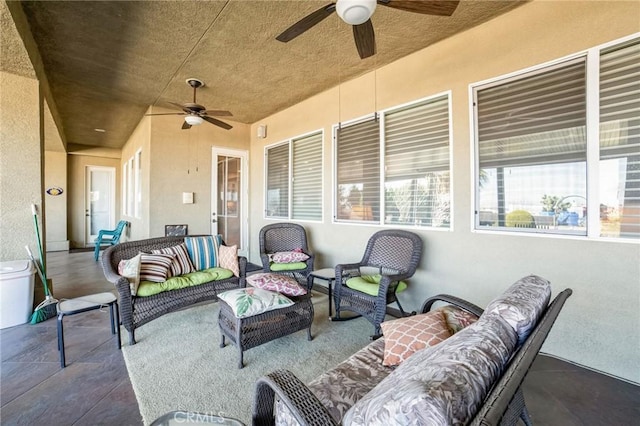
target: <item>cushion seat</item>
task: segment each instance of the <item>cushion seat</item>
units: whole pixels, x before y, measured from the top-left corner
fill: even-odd
[[[372,275],[363,275],[356,277],[349,278],[346,282],[346,286],[352,289],[368,294],[372,296],[377,296],[380,282],[382,278],[382,274],[374,274]],[[396,288],[396,294],[406,290],[407,286],[406,282],[400,281]]]
[[[230,278],[234,275],[232,271],[225,268],[216,267],[190,273],[183,275],[170,278],[163,282],[141,281],[138,287],[137,296],[143,297],[155,295],[167,291],[185,288],[202,284],[213,281],[223,280]]]
[[[294,262],[290,263],[270,263],[270,270],[275,272],[286,271],[290,271],[299,270],[307,268],[307,264],[304,262]]]

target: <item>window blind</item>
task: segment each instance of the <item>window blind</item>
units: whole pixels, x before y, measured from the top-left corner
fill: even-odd
[[[281,217],[288,218],[289,212],[289,143],[272,147],[267,150],[267,172],[266,217]]]
[[[337,145],[336,153],[337,157],[337,199],[335,204],[338,210],[336,213],[337,219],[375,222],[379,222],[380,200],[380,164],[379,125],[378,120],[372,119],[339,128],[336,133]]]
[[[523,78],[519,78],[477,91],[477,124],[480,168],[490,167],[515,166],[582,161],[586,161],[586,135],[585,131],[586,117],[586,77],[584,58],[570,63]]]
[[[293,140],[293,152],[292,213],[292,218],[302,220],[322,220],[322,133],[318,133],[302,138]]]
[[[385,223],[401,223],[419,226],[448,226],[450,221],[449,200],[450,193],[449,178],[450,144],[448,96],[444,96],[436,99],[390,112],[385,114]]]
[[[601,185],[600,196],[601,236],[640,237],[640,42],[636,41],[601,53],[600,61],[600,180],[608,185]]]

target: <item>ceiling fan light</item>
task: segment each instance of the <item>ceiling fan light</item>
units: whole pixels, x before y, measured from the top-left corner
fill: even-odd
[[[202,124],[204,120],[203,119],[202,117],[195,115],[186,115],[184,119],[189,125],[193,126]]]
[[[376,0],[337,0],[336,5],[336,12],[343,21],[351,25],[359,25],[369,20],[376,8]]]

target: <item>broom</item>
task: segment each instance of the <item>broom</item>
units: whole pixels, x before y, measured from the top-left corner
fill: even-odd
[[[57,306],[58,300],[53,297],[48,288],[46,273],[46,268],[44,262],[44,257],[38,223],[38,220],[36,206],[32,203],[32,211],[34,220],[34,224],[38,245],[39,253],[41,264],[37,263],[28,245],[25,247],[31,260],[34,264],[43,283],[45,295],[45,300],[40,303],[35,309],[32,315],[30,323],[33,324],[44,321],[57,315]]]

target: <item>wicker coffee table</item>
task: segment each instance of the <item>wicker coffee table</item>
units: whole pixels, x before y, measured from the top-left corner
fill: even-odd
[[[243,318],[237,318],[232,309],[225,301],[219,299],[220,309],[218,319],[218,324],[220,328],[222,337],[220,347],[225,347],[225,337],[238,347],[239,357],[238,368],[243,368],[243,352],[257,346],[306,328],[308,340],[312,340],[311,327],[314,315],[314,311],[310,294],[298,297],[289,297],[294,303],[293,305],[283,308],[265,312],[257,315]]]

